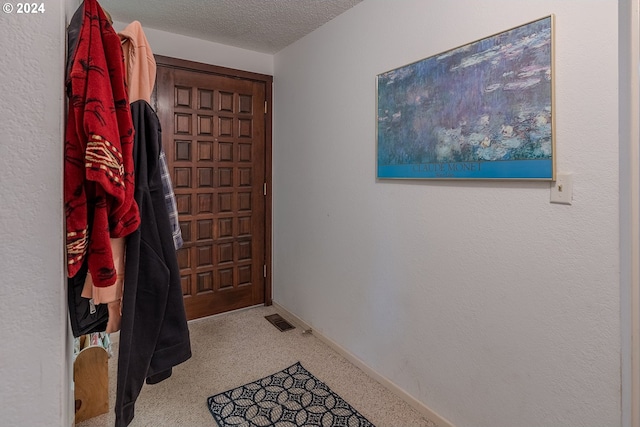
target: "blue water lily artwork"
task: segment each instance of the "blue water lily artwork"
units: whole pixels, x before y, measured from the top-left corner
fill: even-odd
[[[384,73],[377,75],[377,178],[487,179],[525,179],[554,180],[554,175],[553,60],[553,16],[549,16],[515,28]]]

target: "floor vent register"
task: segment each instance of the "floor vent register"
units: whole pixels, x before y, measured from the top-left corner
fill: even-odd
[[[279,330],[282,332],[293,329],[295,329],[295,326],[294,326],[282,317],[281,315],[277,314],[273,314],[264,317]]]

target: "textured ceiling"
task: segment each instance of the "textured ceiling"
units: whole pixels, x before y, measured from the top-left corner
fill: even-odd
[[[259,52],[273,54],[306,35],[363,0],[155,0],[151,1],[113,0],[99,0],[102,7],[109,12],[115,21],[127,23],[137,19],[144,26]]]

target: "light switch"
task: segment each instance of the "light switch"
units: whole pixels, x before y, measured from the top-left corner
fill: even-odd
[[[553,203],[566,204],[571,205],[572,203],[573,183],[572,174],[568,173],[557,173],[556,181],[551,183],[551,187],[550,202]]]

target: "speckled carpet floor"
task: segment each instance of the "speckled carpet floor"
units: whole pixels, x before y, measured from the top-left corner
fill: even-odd
[[[302,334],[300,327],[282,333],[263,317],[278,312],[273,306],[252,308],[189,322],[193,355],[190,360],[174,368],[172,377],[158,384],[144,386],[135,406],[135,417],[130,426],[135,427],[149,426],[158,427],[217,427],[206,400],[210,397],[263,378],[299,362],[375,426],[380,427],[435,427],[433,423],[311,334]],[[115,418],[114,409],[116,384],[117,356],[109,360],[110,403],[109,412],[78,424],[77,427],[113,427]],[[115,354],[117,354],[117,333],[113,337]]]

